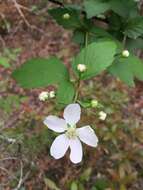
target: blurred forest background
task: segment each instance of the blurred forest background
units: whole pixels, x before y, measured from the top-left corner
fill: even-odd
[[[41,57],[58,56],[68,66],[72,56],[78,51],[78,46],[71,41],[72,36],[70,32],[57,25],[48,14],[47,10],[51,7],[57,6],[56,4],[45,0],[0,0],[0,190],[97,190],[143,190],[143,83],[136,81],[136,88],[129,88],[121,82],[106,74],[100,76],[93,80],[88,81],[83,91],[83,95],[87,97],[92,95],[93,99],[97,99],[105,106],[104,109],[108,115],[107,120],[103,122],[95,120],[96,109],[91,110],[91,113],[85,113],[81,123],[85,121],[93,124],[93,126],[100,139],[100,144],[96,150],[86,147],[85,156],[83,162],[78,165],[73,165],[66,157],[57,161],[50,157],[49,150],[52,141],[55,137],[42,123],[43,118],[49,114],[53,110],[54,102],[43,103],[39,101],[38,96],[43,89],[29,90],[25,90],[19,87],[11,77],[12,71],[28,59],[34,57]],[[56,115],[60,111],[56,109],[54,111]],[[81,3],[77,0],[71,2]],[[141,56],[141,51],[136,53]]]

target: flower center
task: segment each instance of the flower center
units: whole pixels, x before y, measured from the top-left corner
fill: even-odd
[[[76,127],[69,127],[66,133],[66,135],[69,139],[73,139],[77,137],[76,131]]]

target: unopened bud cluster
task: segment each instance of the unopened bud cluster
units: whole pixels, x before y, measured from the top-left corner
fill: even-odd
[[[81,72],[85,72],[87,69],[87,68],[85,64],[78,64],[77,66],[77,70]]]
[[[54,98],[55,96],[55,91],[46,92],[48,91],[44,91],[39,94],[39,100],[41,101],[45,101],[49,99],[47,98]]]

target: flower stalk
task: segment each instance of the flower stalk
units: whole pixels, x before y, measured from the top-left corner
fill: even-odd
[[[77,81],[76,91],[74,99],[74,103],[76,103],[78,99],[80,91],[81,77],[81,73],[83,72],[82,70],[79,74],[79,77]],[[87,47],[88,43],[88,35],[89,35],[87,31],[85,34],[85,49]],[[85,53],[85,57],[84,62],[86,59],[86,51]],[[84,63],[85,67],[86,67],[86,66]],[[86,70],[86,69],[85,68],[85,70]]]

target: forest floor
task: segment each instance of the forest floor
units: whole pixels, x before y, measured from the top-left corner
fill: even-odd
[[[23,11],[24,17],[20,13],[13,3],[13,1],[0,1],[0,56],[4,56],[9,60],[10,66],[9,68],[0,67],[0,190],[59,190],[132,190],[143,190],[143,89],[143,83],[136,81],[136,88],[128,88],[119,81],[115,81],[111,76],[104,74],[93,80],[87,82],[83,94],[85,96],[98,99],[104,105],[104,109],[108,115],[107,120],[102,122],[95,119],[96,110],[94,109],[82,118],[81,123],[92,123],[100,139],[100,143],[96,151],[86,147],[86,151],[84,159],[82,163],[78,165],[74,165],[69,161],[68,156],[60,160],[55,160],[49,156],[49,148],[54,137],[55,137],[42,123],[43,118],[53,110],[54,101],[46,104],[39,101],[38,96],[43,89],[25,90],[19,87],[11,77],[12,71],[29,59],[35,57],[41,57],[58,56],[68,67],[72,57],[79,49],[71,40],[72,34],[56,24],[48,15],[47,10],[51,5],[46,6],[45,1],[21,0],[19,3],[24,6],[21,10]],[[53,111],[58,114],[58,110]]]

